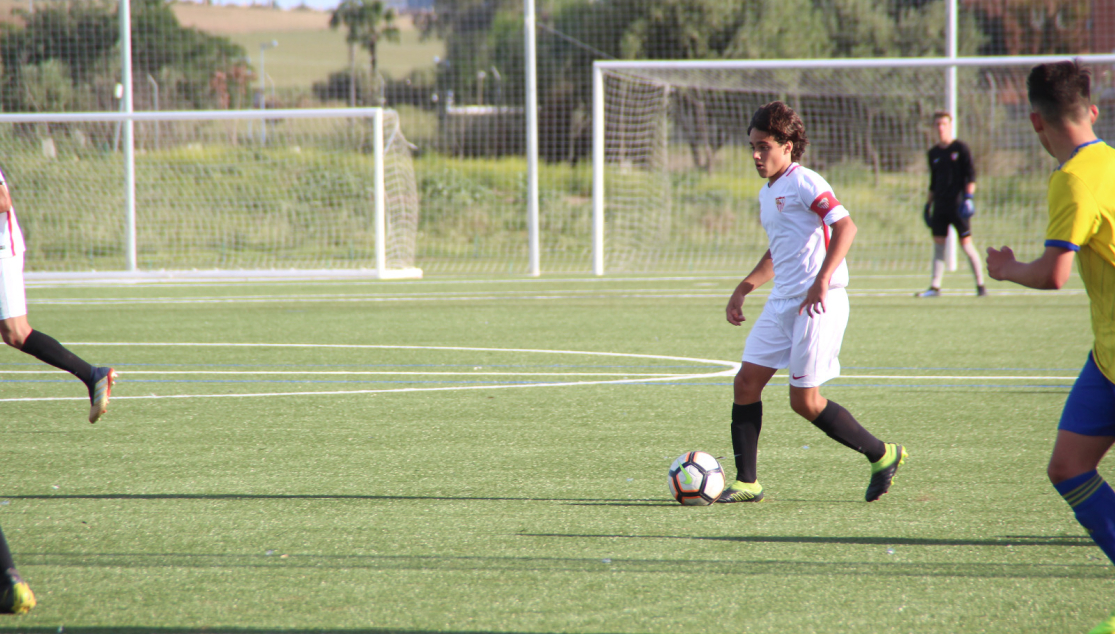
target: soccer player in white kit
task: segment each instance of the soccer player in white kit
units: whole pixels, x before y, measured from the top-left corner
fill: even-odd
[[[4,174],[0,171],[0,335],[5,343],[48,364],[71,373],[85,384],[89,392],[90,404],[89,423],[95,423],[105,413],[116,375],[112,368],[92,366],[64,347],[52,337],[30,327],[27,315],[23,274],[25,245]]]
[[[871,503],[887,492],[907,453],[901,445],[883,442],[871,434],[842,406],[821,396],[819,386],[840,374],[838,356],[849,313],[846,288],[849,276],[845,257],[858,229],[823,177],[797,163],[808,144],[803,122],[793,109],[778,100],[760,107],[750,121],[748,132],[757,174],[769,180],[759,193],[761,222],[768,236],[769,248],[754,269],[738,285],[725,308],[728,322],[737,326],[744,322],[743,305],[747,295],[773,278],[774,286],[759,318],[747,338],[740,369],[735,378],[731,430],[738,479],[716,500],[720,503],[757,502],[765,497],[757,476],[757,449],[762,420],[762,391],[777,369],[789,368],[791,408],[835,440],[865,455],[871,465],[871,479],[864,499]]]

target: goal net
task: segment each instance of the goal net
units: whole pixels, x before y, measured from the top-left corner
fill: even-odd
[[[597,62],[596,69],[597,115],[603,114],[603,125],[596,125],[597,161],[597,217],[604,216],[604,237],[601,251],[608,271],[748,270],[768,247],[759,219],[757,192],[766,181],[756,175],[745,130],[754,111],[764,103],[783,99],[803,117],[810,143],[801,163],[823,174],[860,229],[848,260],[858,267],[885,270],[917,270],[927,267],[933,249],[922,216],[929,181],[926,152],[934,143],[932,113],[946,109],[946,64],[941,59],[749,62]],[[1022,259],[1036,257],[1042,248],[1047,217],[1046,181],[1057,162],[1042,149],[1029,123],[1024,79],[1034,63],[1050,59],[957,59],[957,135],[971,147],[977,167],[976,216],[971,220],[976,248],[1011,244]],[[1096,132],[1115,139],[1115,55],[1087,57],[1093,72],[1093,95],[1102,113]]]
[[[107,113],[0,115],[0,159],[27,240],[27,271],[234,271],[239,274],[284,271],[365,273],[377,277],[421,276],[414,267],[418,204],[410,147],[392,110],[364,109],[192,111],[132,113],[134,152],[127,152],[126,115]],[[134,196],[128,196],[128,169],[134,169]],[[382,153],[376,153],[377,123],[382,125]],[[377,187],[377,166],[382,166],[382,188]]]

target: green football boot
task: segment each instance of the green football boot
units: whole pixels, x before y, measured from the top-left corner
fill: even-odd
[[[763,487],[758,482],[750,483],[745,483],[737,480],[729,487],[724,490],[716,501],[718,503],[753,502],[761,502],[764,498]]]
[[[30,611],[37,604],[33,593],[27,583],[23,581],[15,569],[9,569],[3,579],[6,583],[0,584],[0,614],[24,614]]]
[[[1115,611],[1109,617],[1088,632],[1088,634],[1115,634]]]
[[[886,452],[880,460],[871,464],[871,479],[865,495],[866,502],[871,502],[878,499],[889,490],[899,466],[903,464],[908,455],[903,446],[892,443],[885,443]]]

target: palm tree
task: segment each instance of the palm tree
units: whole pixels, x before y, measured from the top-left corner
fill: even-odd
[[[351,71],[350,90],[350,106],[356,106],[356,68],[355,53],[357,45],[364,47],[370,54],[370,78],[374,82],[377,76],[377,58],[376,49],[380,36],[389,41],[398,42],[400,30],[395,26],[396,11],[392,8],[386,8],[381,0],[345,0],[333,11],[330,21],[330,27],[336,29],[343,24],[348,30],[346,41],[349,45],[349,57]]]

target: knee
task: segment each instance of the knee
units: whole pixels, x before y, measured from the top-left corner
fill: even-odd
[[[30,327],[25,327],[21,324],[17,323],[4,323],[0,328],[0,336],[5,344],[21,350],[25,342],[31,331]]]
[[[817,415],[810,415],[814,412],[808,405],[808,404],[798,399],[791,398],[791,409],[800,416],[810,421],[815,419]]]
[[[818,418],[827,404],[827,400],[822,397],[818,394],[814,394],[810,392],[805,392],[791,391],[790,405],[793,411],[806,420],[812,422]]]
[[[1055,454],[1051,459],[1047,467],[1047,475],[1051,483],[1055,485],[1078,475],[1079,475],[1079,468],[1065,460],[1059,458]]]
[[[741,373],[736,375],[734,383],[734,392],[735,402],[745,404],[756,402],[761,400],[762,392],[765,385],[757,381],[753,380]]]

